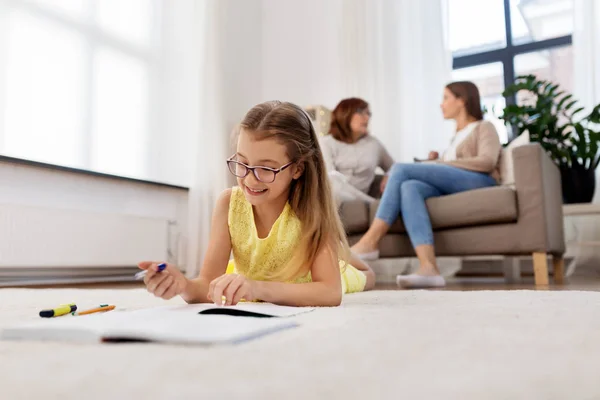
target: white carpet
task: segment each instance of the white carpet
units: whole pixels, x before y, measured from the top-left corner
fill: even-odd
[[[236,346],[210,348],[141,344],[76,345],[27,342],[0,342],[0,399],[22,399],[322,399],[343,398],[448,399],[600,399],[600,293],[569,291],[491,291],[469,292],[425,291],[380,291],[347,296],[343,307],[319,310],[297,317],[302,326]],[[129,309],[164,304],[141,290],[34,290],[0,289],[0,327],[37,317],[39,309],[71,301],[93,305],[109,302]]]

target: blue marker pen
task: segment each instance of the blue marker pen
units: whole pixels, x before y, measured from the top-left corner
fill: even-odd
[[[135,278],[136,280],[140,280],[144,278],[146,276],[147,272],[147,270],[143,270],[135,274]],[[167,264],[166,263],[162,263],[158,265],[158,272],[162,272],[167,266]]]

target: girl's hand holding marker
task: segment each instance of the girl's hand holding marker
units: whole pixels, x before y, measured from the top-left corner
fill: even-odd
[[[147,272],[147,270],[143,270],[135,274],[135,278],[136,280],[140,280],[144,278],[146,276]],[[157,266],[157,272],[161,272],[166,268],[167,264],[166,263],[162,263]]]
[[[148,291],[158,297],[168,300],[176,296],[184,293],[189,281],[175,266],[166,263],[146,262],[142,262],[137,265],[142,270],[135,275],[136,280],[143,279]],[[208,296],[208,300],[218,305],[234,305],[243,300],[252,302],[255,298],[255,282],[246,278],[242,275],[234,274],[225,274],[212,281],[209,286]]]
[[[188,281],[181,271],[174,266],[166,263],[146,262],[142,262],[137,265],[142,270],[135,275],[135,279],[143,279],[148,291],[158,297],[168,300],[183,293],[187,285]]]

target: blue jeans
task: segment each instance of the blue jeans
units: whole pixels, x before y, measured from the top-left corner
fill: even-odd
[[[433,233],[429,216],[425,201],[429,198],[452,194],[496,185],[496,181],[488,174],[469,171],[455,167],[439,164],[395,164],[390,171],[388,181],[375,217],[382,220],[390,226],[398,217],[401,212],[403,221],[413,246],[426,245],[433,245]]]

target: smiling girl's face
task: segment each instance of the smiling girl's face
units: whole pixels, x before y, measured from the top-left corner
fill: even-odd
[[[274,138],[256,140],[251,133],[242,130],[238,138],[237,151],[233,159],[249,167],[266,167],[254,169],[258,177],[250,170],[245,177],[240,177],[245,171],[244,166],[238,167],[237,179],[238,185],[244,192],[246,198],[252,205],[256,206],[274,201],[288,198],[290,186],[293,179],[297,179],[301,176],[301,172],[297,165],[288,157],[286,146],[280,143]]]

